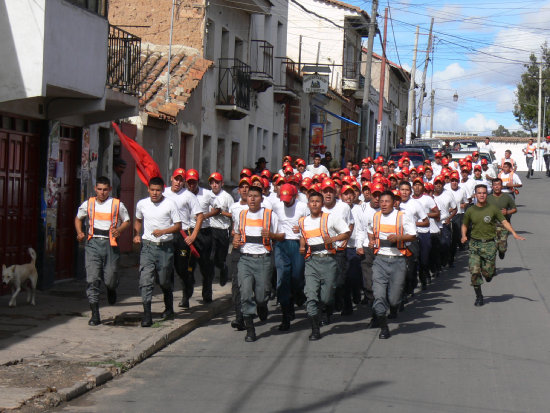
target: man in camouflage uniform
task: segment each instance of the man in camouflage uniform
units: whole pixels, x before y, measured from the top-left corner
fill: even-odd
[[[475,196],[477,201],[476,205],[471,206],[465,213],[461,229],[462,235],[462,244],[468,240],[467,233],[470,223],[472,226],[469,247],[469,268],[471,275],[471,285],[473,286],[476,296],[475,306],[483,306],[483,301],[481,287],[484,277],[486,282],[490,282],[495,274],[495,264],[497,249],[495,240],[496,236],[496,223],[499,223],[517,239],[522,240],[526,239],[517,234],[510,224],[499,209],[493,205],[487,203],[487,187],[482,184],[475,186]]]
[[[493,180],[493,194],[487,196],[487,203],[496,206],[503,214],[509,223],[511,220],[511,215],[516,213],[517,211],[516,205],[514,199],[509,195],[503,192],[502,191],[502,181],[499,177]],[[498,253],[500,259],[503,259],[507,250],[507,240],[509,233],[500,223],[496,223],[496,240]]]

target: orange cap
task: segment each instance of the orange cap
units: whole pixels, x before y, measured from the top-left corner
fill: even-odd
[[[217,181],[218,182],[222,182],[223,180],[223,176],[218,172],[214,172],[209,176],[208,181],[213,180]]]
[[[194,180],[198,181],[199,179],[199,174],[197,170],[193,169],[189,169],[186,175],[187,181]]]
[[[181,176],[184,180],[186,177],[186,173],[184,169],[182,168],[178,168],[176,169],[175,169],[172,175],[172,177],[174,177]]]

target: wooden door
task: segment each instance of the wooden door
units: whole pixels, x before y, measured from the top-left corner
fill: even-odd
[[[18,119],[19,131],[7,129],[0,129],[0,263],[8,266],[14,264],[21,264],[31,261],[28,251],[29,247],[37,248],[38,219],[40,206],[38,181],[39,173],[39,150],[40,134],[28,132],[30,121]],[[4,293],[5,289],[0,286],[0,293]]]
[[[61,137],[59,145],[59,162],[63,162],[63,168],[58,190],[57,226],[56,237],[56,280],[74,278],[75,248],[75,240],[74,219],[78,207],[76,198],[77,188],[76,170],[78,154],[77,153],[77,144],[75,138],[65,138]]]
[[[127,208],[132,224],[130,228],[125,231],[118,240],[118,244],[121,252],[131,252],[133,248],[133,244],[132,240],[133,236],[134,204],[134,194],[136,170],[135,161],[127,150],[121,145],[121,158],[125,160],[127,164],[124,172],[121,177],[121,193],[120,197],[121,201]],[[131,139],[135,140],[137,135],[137,126],[132,124],[122,123],[120,125],[123,133]]]

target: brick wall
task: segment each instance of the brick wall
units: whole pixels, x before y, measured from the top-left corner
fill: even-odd
[[[153,1],[147,0],[109,0],[109,22],[116,26],[129,26],[121,28],[141,37],[142,41],[157,44],[169,44],[172,0],[157,0]],[[178,0],[174,12],[173,36],[172,43],[193,47],[201,51],[203,50],[204,18],[205,4],[204,0]],[[136,26],[147,26],[145,27],[134,27]]]

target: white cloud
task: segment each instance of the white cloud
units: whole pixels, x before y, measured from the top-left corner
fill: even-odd
[[[464,124],[467,131],[477,132],[480,133],[485,132],[489,132],[498,128],[498,124],[495,120],[491,119],[487,119],[483,114],[478,113],[473,117],[468,119]]]
[[[440,108],[441,109],[436,109],[435,113],[434,122],[434,130],[447,131],[457,131],[462,129],[461,126],[458,113],[452,109],[444,107]]]

